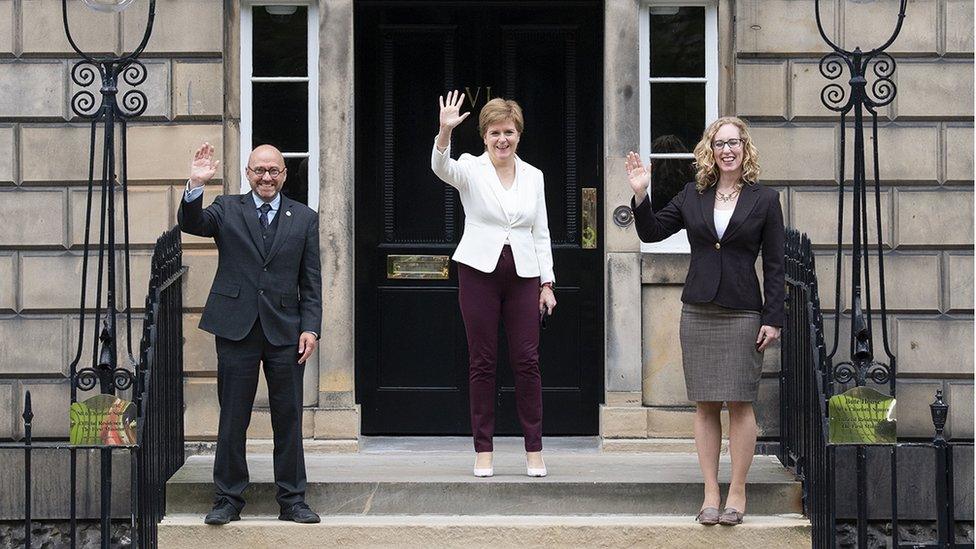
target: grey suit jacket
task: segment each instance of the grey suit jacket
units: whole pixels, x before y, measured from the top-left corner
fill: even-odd
[[[178,221],[182,231],[202,237],[213,237],[218,247],[218,267],[199,326],[202,330],[230,340],[241,340],[248,334],[256,319],[260,318],[263,331],[269,342],[275,345],[296,345],[301,332],[307,331],[321,334],[322,312],[322,294],[319,255],[318,217],[314,211],[302,204],[283,196],[276,216],[277,228],[274,241],[269,253],[265,254],[261,228],[251,193],[240,195],[221,195],[207,208],[202,208],[202,196],[191,202],[181,200]]]

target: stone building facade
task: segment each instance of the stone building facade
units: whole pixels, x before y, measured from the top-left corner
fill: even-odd
[[[597,430],[607,448],[657,448],[691,438],[692,406],[685,400],[677,336],[680,293],[689,255],[640,247],[633,227],[614,224],[614,209],[630,202],[623,165],[626,152],[640,146],[644,125],[641,88],[644,31],[640,25],[650,7],[693,5],[708,9],[715,77],[708,86],[719,114],[737,114],[751,122],[763,169],[762,181],[780,191],[787,223],[809,234],[816,245],[821,279],[832,282],[840,137],[836,118],[820,104],[819,59],[827,50],[814,25],[812,0],[731,0],[645,3],[633,0],[606,0],[602,4],[602,76],[603,191],[599,198],[603,257],[603,389]],[[882,216],[893,349],[899,360],[899,435],[925,438],[931,434],[928,405],[938,387],[944,390],[951,408],[948,431],[955,440],[973,438],[973,2],[969,0],[911,0],[902,34],[889,50],[897,60],[898,97],[880,113]],[[70,111],[72,53],[62,33],[58,0],[0,0],[0,413],[0,440],[20,439],[23,391],[31,390],[35,404],[34,436],[56,439],[67,435],[68,388],[65,377],[77,344],[77,315],[84,222],[88,127]],[[129,127],[130,224],[132,243],[133,305],[142,305],[153,241],[174,223],[191,151],[204,140],[221,150],[223,177],[206,189],[205,200],[241,189],[241,16],[251,6],[234,0],[158,0],[155,30],[146,52],[148,111]],[[356,158],[355,7],[352,0],[319,0],[312,29],[318,70],[316,148],[318,210],[320,214],[325,318],[321,346],[306,369],[305,436],[338,449],[355,450],[362,428],[356,381]],[[186,437],[196,441],[214,440],[217,426],[216,361],[212,337],[196,328],[216,265],[216,250],[208,240],[184,236],[185,262],[190,267],[185,292]],[[845,47],[880,44],[893,26],[897,1],[830,0],[822,2],[825,27]],[[78,44],[90,51],[129,51],[141,36],[147,0],[138,0],[122,14],[95,13],[70,0],[69,11]],[[778,352],[768,353],[758,409],[762,437],[776,436]],[[265,397],[258,396],[251,437],[271,438]]]

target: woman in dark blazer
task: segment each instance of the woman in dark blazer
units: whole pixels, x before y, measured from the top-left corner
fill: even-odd
[[[777,192],[758,183],[758,153],[742,120],[726,116],[709,125],[695,149],[697,176],[655,214],[648,199],[649,172],[635,153],[629,152],[627,162],[628,179],[634,192],[632,204],[639,238],[645,242],[658,242],[685,228],[691,248],[691,261],[683,292],[680,337],[688,399],[696,402],[695,433],[696,447],[705,482],[704,501],[696,518],[701,524],[741,524],[746,505],[745,482],[755,449],[757,430],[753,407],[762,367],[762,352],[779,338],[784,319],[784,222]],[[719,513],[720,498],[718,468],[721,439],[720,414],[723,402],[727,403],[730,416],[729,444],[732,462],[732,475],[724,511]],[[755,262],[762,250],[763,292],[756,275]]]

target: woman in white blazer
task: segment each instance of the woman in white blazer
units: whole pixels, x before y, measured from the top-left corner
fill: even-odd
[[[440,127],[431,155],[431,169],[444,182],[458,189],[466,217],[463,235],[452,259],[458,263],[459,301],[465,325],[469,352],[469,377],[471,420],[476,456],[474,475],[482,477],[492,476],[495,386],[499,319],[503,319],[509,348],[509,361],[515,373],[517,410],[525,441],[527,472],[528,476],[545,476],[547,472],[541,453],[542,397],[539,363],[539,325],[543,314],[551,314],[557,304],[553,292],[554,275],[542,172],[515,155],[524,124],[522,110],[516,102],[497,98],[486,103],[479,116],[479,130],[485,144],[485,152],[478,157],[463,153],[458,160],[451,159],[450,142],[452,132],[471,112],[459,113],[464,94],[454,91],[440,98]]]

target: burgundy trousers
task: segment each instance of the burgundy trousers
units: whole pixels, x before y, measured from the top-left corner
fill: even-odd
[[[523,430],[525,450],[529,452],[541,451],[542,409],[541,377],[539,367],[539,277],[521,278],[517,274],[510,246],[504,246],[494,273],[484,273],[463,264],[458,264],[459,286],[459,302],[466,330],[469,354],[469,384],[471,423],[476,453],[493,451],[492,441],[495,424],[496,371],[498,348],[498,331],[499,319],[503,320],[509,351],[509,362],[514,371],[517,412]]]

